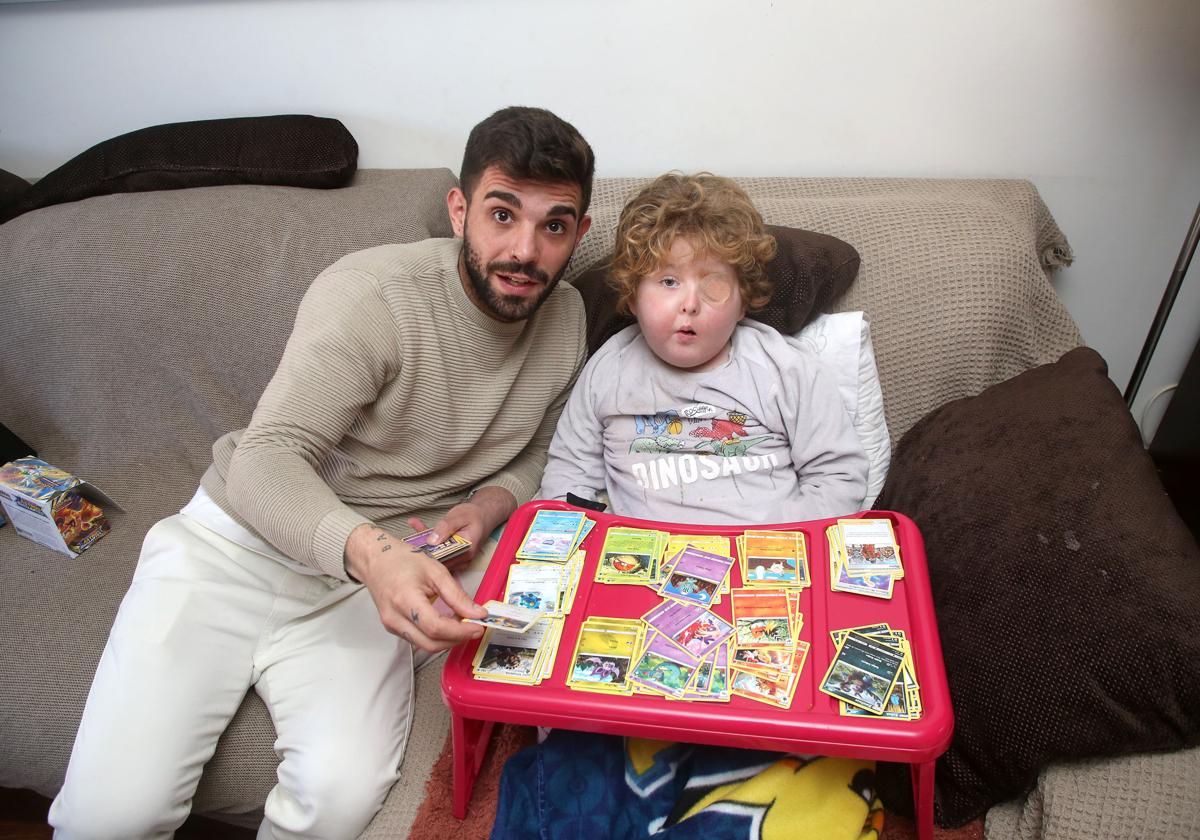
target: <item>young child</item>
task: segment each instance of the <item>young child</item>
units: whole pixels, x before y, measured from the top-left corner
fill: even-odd
[[[590,501],[606,489],[612,512],[660,521],[702,524],[786,523],[848,514],[859,510],[865,495],[868,462],[832,378],[819,361],[797,348],[771,327],[743,319],[747,311],[765,305],[772,291],[764,266],[775,254],[775,243],[748,197],[732,180],[707,174],[659,176],[626,205],[619,220],[611,274],[621,311],[633,313],[638,322],[608,340],[585,365],[556,428],[539,497],[564,500],[568,492]]]
[[[564,500],[568,493],[590,500],[606,489],[613,513],[674,523],[766,525],[845,515],[861,509],[869,465],[833,380],[820,363],[768,326],[742,319],[748,310],[766,304],[772,290],[764,268],[776,250],[758,212],[735,182],[714,176],[667,174],[655,180],[626,205],[619,220],[612,274],[622,310],[634,313],[638,323],[612,337],[586,364],[558,422],[539,497]],[[689,820],[686,836],[878,837],[871,814],[883,814],[873,792],[873,762],[847,759],[804,760],[771,752],[630,739],[561,730],[535,750],[514,756],[505,769],[493,838],[525,837],[575,822],[578,804],[537,798],[543,778],[586,779],[590,791],[603,790],[608,834],[639,838],[682,835],[669,830],[681,819]],[[735,812],[715,804],[720,792],[727,801],[764,802],[763,813],[749,806]],[[594,833],[605,834],[605,822],[590,823]],[[758,827],[772,813],[776,828]],[[541,801],[535,810],[521,805]]]

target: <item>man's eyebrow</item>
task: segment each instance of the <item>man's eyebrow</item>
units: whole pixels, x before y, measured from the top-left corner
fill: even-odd
[[[522,208],[522,203],[516,195],[505,191],[497,190],[491,190],[485,194],[484,199],[495,198],[512,205],[519,209]]]
[[[509,192],[501,190],[491,190],[484,195],[485,200],[493,198],[509,204],[518,209],[523,209],[522,203],[518,196]],[[549,216],[569,216],[573,218],[578,218],[578,212],[574,206],[566,204],[561,204],[551,207],[548,213]]]

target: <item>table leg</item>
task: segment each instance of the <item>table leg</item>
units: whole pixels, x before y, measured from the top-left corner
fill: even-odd
[[[453,816],[460,820],[465,818],[476,778],[486,753],[494,725],[493,721],[482,721],[465,718],[457,714],[452,714],[453,784]]]
[[[918,840],[933,840],[933,803],[935,762],[913,763],[911,769],[914,803],[915,826]]]

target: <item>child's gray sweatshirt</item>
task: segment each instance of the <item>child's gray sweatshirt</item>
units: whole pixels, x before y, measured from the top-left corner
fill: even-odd
[[[560,419],[551,446],[539,498],[564,499],[568,492],[590,500],[606,489],[613,513],[676,523],[715,524],[773,524],[845,515],[859,510],[866,492],[867,460],[831,375],[817,358],[786,341],[777,331],[758,322],[743,320],[734,331],[729,361],[717,369],[694,374],[669,366],[652,353],[636,324],[613,336],[587,363]]]

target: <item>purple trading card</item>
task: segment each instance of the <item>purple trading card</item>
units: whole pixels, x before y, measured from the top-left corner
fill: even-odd
[[[457,534],[453,534],[446,540],[436,544],[427,544],[427,538],[433,533],[432,529],[427,529],[403,538],[404,542],[423,552],[428,556],[443,563],[467,550],[470,546],[470,542]]]
[[[676,632],[669,635],[669,639],[694,655],[700,657],[706,656],[718,645],[733,634],[734,628],[722,618],[711,612],[705,611],[691,622]]]
[[[704,657],[717,645],[733,633],[733,627],[719,617],[699,605],[667,601],[665,606],[652,611],[643,619],[647,624],[663,636],[697,657]]]
[[[848,572],[846,564],[839,564],[839,573],[838,586],[849,588],[858,593],[883,598],[891,598],[893,585],[895,579],[892,575],[874,574],[851,577]]]
[[[700,550],[689,545],[681,551],[677,560],[659,590],[660,594],[675,599],[706,605],[712,603],[718,589],[725,579],[733,562],[733,558]]]
[[[423,550],[427,547],[427,540],[433,529],[426,529],[404,538],[404,541],[415,548]]]
[[[657,629],[660,628],[660,624],[678,629],[676,622],[693,619],[706,609],[702,606],[693,604],[684,604],[670,599],[666,599],[643,616],[642,620],[648,625]]]
[[[648,642],[630,674],[630,681],[659,692],[675,697],[681,697],[700,661],[700,660],[668,641],[655,634]]]

